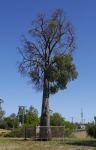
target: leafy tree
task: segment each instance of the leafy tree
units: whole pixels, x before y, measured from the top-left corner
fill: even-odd
[[[10,116],[6,117],[5,116],[0,126],[0,128],[9,129],[13,129],[18,127],[19,123],[18,119],[15,113],[12,113]]]
[[[50,124],[53,126],[64,126],[65,119],[64,121],[64,118],[60,115],[62,114],[60,114],[56,112],[57,113],[53,113],[50,118]]]
[[[87,131],[86,129],[88,135],[91,137],[92,137],[96,139],[96,124],[92,123],[90,123],[87,125],[87,129],[86,127]]]
[[[13,129],[17,127],[18,127],[19,123],[19,121],[17,115],[14,113],[13,113],[8,117],[10,118]]]
[[[65,120],[60,113],[56,112],[52,114],[50,118],[50,122],[51,126],[60,126],[60,128],[58,127],[54,128],[54,129],[57,133],[62,132],[64,132],[64,136],[69,136],[73,131],[76,127],[73,123],[69,123],[71,122]]]
[[[37,109],[36,109],[32,106],[30,106],[29,110],[26,110],[25,120],[25,124],[35,126],[39,124],[38,112]]]
[[[18,49],[22,57],[22,59],[19,65],[19,71],[24,75],[25,75],[29,76],[31,80],[34,84],[37,89],[42,90],[43,90],[43,94],[42,107],[41,118],[40,125],[43,126],[47,126],[46,131],[43,132],[41,127],[40,137],[43,138],[50,139],[51,135],[50,125],[49,106],[49,95],[57,93],[59,90],[63,90],[67,88],[67,84],[68,82],[77,78],[77,73],[75,65],[73,63],[73,59],[72,54],[75,48],[75,35],[73,26],[66,18],[64,12],[60,9],[56,9],[52,14],[50,17],[44,14],[40,14],[35,21],[33,21],[31,29],[29,31],[30,36],[31,35],[32,39],[26,39],[24,36],[23,47]]]
[[[4,112],[0,106],[0,120],[1,122],[5,114],[5,110]]]
[[[26,111],[25,106],[19,106],[18,113],[18,115],[19,123],[24,124],[24,118]]]
[[[1,99],[0,100],[0,122],[1,124],[3,117],[4,119],[5,111],[3,111],[1,104],[1,103],[5,102]]]

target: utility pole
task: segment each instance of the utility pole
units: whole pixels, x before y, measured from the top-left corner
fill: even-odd
[[[96,116],[94,116],[94,119],[96,125]]]
[[[83,124],[83,109],[81,109],[81,124]]]
[[[74,119],[75,118],[71,117],[72,121],[71,121],[73,124]]]

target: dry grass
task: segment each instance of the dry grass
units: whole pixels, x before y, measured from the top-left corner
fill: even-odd
[[[7,133],[11,130],[1,129],[0,128],[0,133],[4,132],[8,132]]]
[[[25,141],[21,139],[15,139],[1,138],[0,141],[0,150],[96,150],[96,141],[92,140],[91,141],[85,136],[84,138],[85,133],[76,133],[74,136],[74,138],[66,139],[63,141],[53,141],[47,142],[35,141],[37,142],[33,141]]]
[[[82,131],[80,132],[75,132],[72,134],[72,138],[80,140],[90,139],[90,136],[89,138],[86,132],[87,131]]]
[[[10,130],[0,129],[0,136],[4,136],[10,132]]]

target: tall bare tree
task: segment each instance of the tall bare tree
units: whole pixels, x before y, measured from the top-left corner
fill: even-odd
[[[36,20],[32,22],[32,26],[30,30],[29,29],[29,34],[32,36],[31,40],[24,38],[23,45],[23,47],[19,49],[23,59],[19,65],[19,71],[23,74],[25,74],[29,76],[31,80],[34,84],[37,89],[42,89],[43,91],[42,109],[41,114],[41,119],[40,126],[44,126],[48,127],[44,130],[41,129],[40,136],[41,138],[50,139],[51,135],[50,125],[49,106],[49,96],[50,94],[54,94],[60,90],[62,90],[66,88],[68,82],[77,78],[77,72],[75,66],[72,62],[73,61],[72,54],[75,48],[75,37],[73,25],[66,19],[64,12],[60,9],[56,9],[52,14],[49,18],[49,16],[44,14],[40,14],[36,19]]]

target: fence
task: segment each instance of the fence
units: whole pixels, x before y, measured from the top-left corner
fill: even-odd
[[[49,132],[49,129],[51,134],[51,139],[54,140],[63,140],[64,138],[64,133],[65,135],[64,131],[65,133],[64,126],[49,126],[51,127],[45,126],[37,126],[36,128],[36,132],[35,136],[36,134],[35,139],[38,140],[39,139],[40,140],[44,139],[43,140],[45,139],[45,141],[48,137],[46,135],[47,132]],[[40,135],[40,131],[43,132],[43,136],[41,138]]]
[[[41,126],[31,127],[25,126],[23,127],[18,128],[20,129],[13,130],[11,135],[12,137],[16,137],[20,138],[29,139],[29,138],[33,140],[42,140],[40,137],[40,133],[42,130],[44,137],[43,135],[43,140],[45,139],[46,141],[47,137],[45,132],[48,131],[49,128],[51,132],[51,139],[54,140],[64,140],[64,136],[65,137],[67,132],[64,127],[65,126],[49,126],[51,127],[45,126]]]

